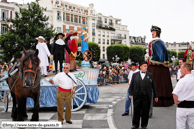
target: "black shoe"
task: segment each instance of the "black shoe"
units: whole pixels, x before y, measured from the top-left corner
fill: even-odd
[[[71,124],[72,124],[72,123],[71,119],[70,121],[66,121],[66,123]]]
[[[63,125],[63,121],[61,121],[62,126]]]
[[[121,115],[124,116],[128,115],[130,114],[125,112]]]
[[[44,77],[47,77],[47,75],[44,75]]]
[[[138,129],[138,127],[132,126],[131,129]]]

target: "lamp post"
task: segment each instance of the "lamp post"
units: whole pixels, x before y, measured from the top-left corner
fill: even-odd
[[[113,59],[111,60],[116,61],[117,64],[117,61],[121,58],[119,57],[116,55],[114,55],[116,56],[111,58]]]
[[[175,56],[172,56],[171,60],[173,61],[173,68],[175,64],[176,59],[177,60],[179,59],[175,58]]]

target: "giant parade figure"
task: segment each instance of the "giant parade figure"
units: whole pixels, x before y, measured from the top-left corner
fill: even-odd
[[[194,61],[194,49],[192,49],[192,42],[188,43],[188,49],[185,51],[184,56],[186,63],[192,64],[191,65],[193,69]]]
[[[149,66],[149,73],[150,71],[153,75],[157,91],[158,95],[158,103],[154,102],[153,105],[154,106],[169,106],[173,105],[173,98],[172,91],[173,91],[171,79],[169,70],[168,65],[169,67],[169,60],[168,51],[164,43],[160,38],[161,30],[160,28],[156,26],[152,26],[151,31],[153,39],[152,39],[148,45],[148,49],[145,51],[147,52],[145,56],[145,57],[148,62]]]
[[[66,49],[70,55],[71,52],[67,44],[67,43],[66,39],[64,43],[63,39],[64,35],[63,33],[58,33],[55,38],[56,39],[57,39],[53,44],[52,50],[51,54],[52,53],[54,61],[55,67],[55,74],[57,74],[58,66],[58,62],[59,60],[60,68],[60,72],[62,72],[62,65],[64,58],[64,49]]]

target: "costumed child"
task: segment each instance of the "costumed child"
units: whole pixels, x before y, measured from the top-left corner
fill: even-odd
[[[36,46],[36,50],[37,48],[39,52],[38,54],[39,60],[40,58],[40,63],[39,68],[40,66],[42,75],[44,75],[46,78],[47,74],[47,66],[49,66],[48,60],[48,56],[51,60],[53,57],[50,53],[50,51],[49,51],[46,43],[44,43],[44,39],[45,40],[42,36],[40,36],[36,38],[38,40],[38,44]]]
[[[76,71],[76,63],[75,62],[77,54],[78,48],[78,41],[79,37],[77,36],[77,32],[76,31],[74,32],[73,33],[70,39],[71,39],[71,42],[70,49],[72,53],[71,55],[70,53],[70,70],[71,72]]]

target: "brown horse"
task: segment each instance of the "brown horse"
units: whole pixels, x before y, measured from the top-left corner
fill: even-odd
[[[39,119],[39,106],[40,86],[40,81],[41,77],[39,65],[40,61],[37,55],[38,55],[38,51],[28,50],[27,52],[23,47],[23,54],[21,58],[16,62],[21,64],[19,65],[18,69],[19,69],[13,76],[9,77],[7,81],[11,92],[11,95],[13,99],[13,103],[12,112],[11,116],[13,120],[22,121],[26,120],[28,116],[27,117],[26,108],[26,101],[27,97],[31,97],[34,101],[34,107],[33,114],[31,120],[32,121],[38,121]],[[12,66],[14,67],[10,69],[9,72],[10,73],[15,69],[18,67]]]

